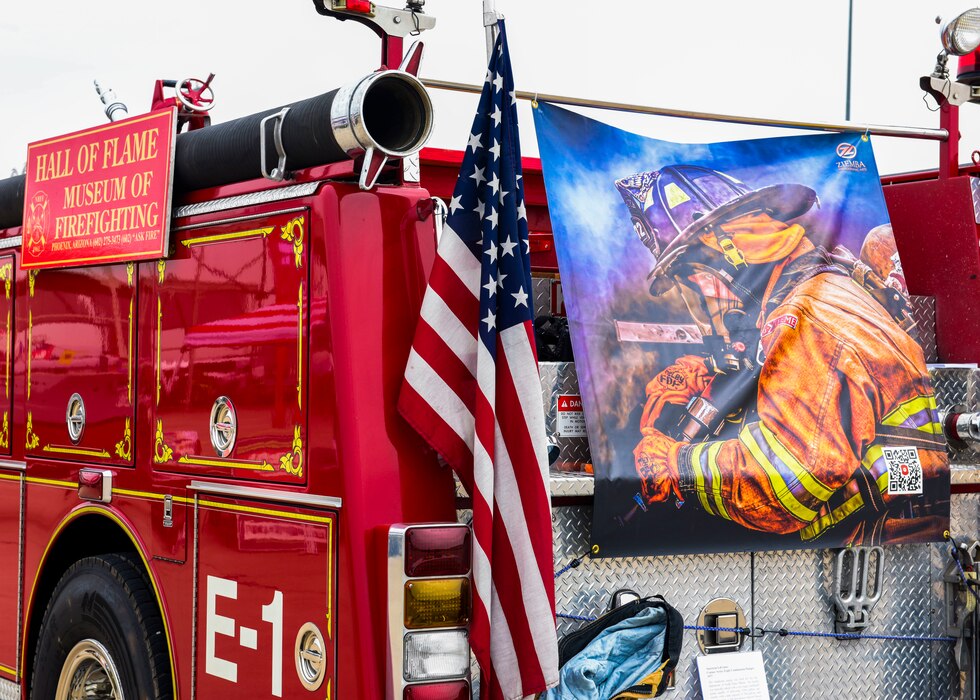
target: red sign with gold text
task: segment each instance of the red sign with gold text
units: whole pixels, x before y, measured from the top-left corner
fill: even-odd
[[[23,227],[22,268],[68,267],[165,257],[168,249],[176,116],[176,109],[167,109],[35,143],[29,144]]]

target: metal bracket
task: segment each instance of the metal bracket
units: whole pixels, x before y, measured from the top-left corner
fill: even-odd
[[[700,611],[697,624],[699,627],[722,628],[729,630],[744,629],[746,625],[746,620],[743,609],[733,599],[719,598],[711,601]],[[738,631],[698,630],[697,635],[698,646],[704,654],[710,654],[739,651],[746,635]]]
[[[868,547],[858,546],[840,550],[835,560],[834,573],[834,602],[836,610],[836,626],[839,631],[861,631],[869,625],[871,611],[881,598],[883,586],[883,569],[884,551],[881,546]]]
[[[267,116],[260,121],[260,160],[262,176],[268,179],[279,182],[290,179],[291,175],[286,168],[287,157],[282,140],[282,126],[285,116],[289,111],[289,107],[284,107],[278,112]],[[278,158],[277,166],[269,173],[266,168],[267,156],[266,136],[267,130],[267,124],[270,120],[274,120],[273,131],[273,140]]]
[[[173,499],[171,495],[164,495],[164,502],[163,527],[168,528],[173,527]]]
[[[320,15],[332,16],[342,20],[350,19],[367,26],[380,35],[385,34],[396,37],[403,37],[434,28],[437,20],[434,16],[423,14],[418,3],[409,3],[405,10],[381,5],[373,5],[371,14],[347,10],[345,0],[314,0],[315,9]]]
[[[964,622],[972,613],[971,597],[967,594],[966,605],[962,605],[961,593],[967,590],[955,561],[950,560],[943,571],[945,613],[944,613],[945,635],[957,637],[962,635]],[[966,577],[976,579],[976,568],[980,554],[980,541],[974,541],[970,546],[963,544],[957,547],[960,563],[966,572]]]
[[[968,102],[980,101],[980,86],[971,86],[945,78],[933,75],[920,77],[920,88],[934,97],[939,104],[946,102],[953,106],[959,106]]]

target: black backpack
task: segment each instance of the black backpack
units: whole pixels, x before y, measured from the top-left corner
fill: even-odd
[[[683,619],[679,612],[661,596],[657,595],[633,600],[617,607],[613,607],[599,618],[576,630],[565,635],[558,643],[559,667],[563,666],[584,649],[605,629],[638,614],[642,610],[652,607],[662,609],[665,613],[666,622],[665,639],[661,661],[658,669],[635,685],[616,694],[613,699],[651,698],[661,695],[666,688],[670,675],[676,667],[681,653],[683,633]],[[613,602],[620,595],[631,591],[617,591],[613,596]]]

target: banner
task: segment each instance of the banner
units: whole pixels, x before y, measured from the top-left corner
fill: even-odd
[[[159,258],[167,256],[174,152],[176,108],[158,111],[29,145],[23,223],[22,268],[66,267]]]
[[[592,538],[600,556],[764,550],[941,540],[949,519],[949,468],[930,379],[915,334],[904,280],[869,139],[860,135],[827,134],[710,144],[674,144],[634,135],[541,102],[535,120],[575,359],[596,478]]]

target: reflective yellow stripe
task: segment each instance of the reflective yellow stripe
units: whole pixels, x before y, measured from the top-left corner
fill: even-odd
[[[910,420],[913,415],[925,410],[936,411],[937,405],[934,396],[917,396],[900,404],[882,419],[882,424],[890,426],[901,426],[906,420]],[[940,423],[933,421],[917,427],[918,431],[934,434],[942,434],[942,427]]]
[[[722,479],[720,470],[717,464],[717,458],[722,448],[723,443],[719,441],[710,445],[707,452],[707,462],[712,474],[712,494],[718,513],[726,519],[732,520],[726,509],[723,502],[721,490]]]
[[[700,443],[692,449],[690,459],[695,478],[695,488],[703,509],[710,514],[714,514],[714,510],[710,507],[706,492],[706,488],[700,460],[707,443]]]
[[[326,524],[332,526],[333,518],[329,517],[315,516],[257,507],[236,505],[210,501],[200,500],[198,503],[200,507],[237,512],[241,512],[258,515],[263,515],[306,522]]]
[[[17,678],[17,674],[16,670],[10,667],[0,664],[0,671],[11,675]]]
[[[743,428],[739,436],[740,441],[746,446],[750,453],[763,468],[767,475],[774,492],[781,505],[795,517],[803,522],[810,522],[817,517],[817,512],[807,507],[798,501],[778,471],[768,460],[747,428]]]
[[[848,516],[860,509],[864,504],[861,494],[857,493],[852,496],[848,499],[839,507],[813,521],[811,524],[803,528],[800,532],[802,540],[812,540],[829,527],[838,523]]]
[[[834,492],[821,482],[781,444],[776,435],[760,422],[759,427],[770,448],[791,470],[804,488],[819,501],[826,502]]]

